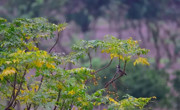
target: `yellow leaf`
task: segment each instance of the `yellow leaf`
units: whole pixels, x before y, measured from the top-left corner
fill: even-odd
[[[49,63],[48,63],[45,65],[49,68],[51,68],[55,69],[55,66]]]
[[[0,79],[3,80],[4,79],[2,74],[0,74]]]
[[[38,90],[39,86],[37,85],[34,87],[36,91]]]
[[[138,57],[140,58],[137,58],[133,64],[134,64],[135,67],[135,65],[140,63],[144,65],[148,65],[149,66],[150,65],[146,58]]]
[[[158,99],[156,98],[158,97],[154,96],[151,98]]]
[[[7,67],[9,68],[4,69],[2,73],[3,77],[4,76],[10,75],[16,73],[16,69],[12,67]]]
[[[116,104],[117,106],[118,102],[114,100],[114,99],[109,97],[109,101],[110,101]]]
[[[16,94],[18,90],[16,88],[15,90],[15,94]]]
[[[127,41],[130,45],[132,41],[132,37],[131,37],[127,40]]]
[[[113,102],[115,100],[109,97],[109,101]]]
[[[55,66],[53,65],[51,65],[54,70],[55,68]]]
[[[61,83],[60,82],[57,86],[58,89],[62,89],[63,87]]]
[[[31,38],[28,36],[25,38],[28,40]]]
[[[95,107],[96,103],[96,102],[94,102],[93,104]]]
[[[24,94],[24,90],[21,90],[21,93]]]
[[[135,66],[137,63],[136,59],[133,64]]]
[[[107,50],[104,52],[108,53],[111,51]]]
[[[25,52],[25,50],[20,50],[20,49],[16,52],[20,54]]]
[[[146,60],[148,59],[143,59],[143,64],[150,66],[148,65],[150,65],[148,61]]]
[[[104,50],[102,50],[101,53],[104,53]]]
[[[124,57],[121,55],[119,55],[119,58],[123,60],[124,60]]]
[[[80,101],[83,99],[80,97],[78,97],[77,100]]]
[[[45,63],[43,61],[37,60],[38,61],[34,61],[34,64],[38,67],[43,67],[41,66]]]
[[[100,101],[97,105],[99,106],[101,104]]]
[[[67,27],[60,27],[62,28],[58,28],[58,32],[59,32],[65,29]]]
[[[111,59],[115,58],[114,57],[114,54],[110,54]]]
[[[82,102],[83,107],[84,106],[87,106],[88,104],[88,102]]]
[[[70,95],[74,95],[76,93],[72,90],[67,93]]]
[[[12,59],[13,63],[15,63],[19,61],[14,59],[13,60]]]

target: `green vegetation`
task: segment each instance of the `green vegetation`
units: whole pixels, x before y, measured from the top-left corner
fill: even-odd
[[[133,61],[135,65],[140,63],[144,65],[149,65],[149,62],[142,56],[147,54],[149,50],[140,48],[138,42],[131,38],[127,40],[121,40],[114,37],[110,36],[105,37],[105,40],[95,40],[87,41],[83,40],[77,44],[73,46],[73,50],[70,54],[66,55],[60,53],[56,53],[52,51],[56,43],[50,48],[48,52],[43,50],[39,50],[39,44],[42,39],[47,39],[55,37],[55,33],[57,33],[59,39],[59,33],[66,28],[66,24],[62,24],[56,25],[48,22],[48,20],[43,18],[25,19],[16,19],[8,23],[6,19],[0,18],[0,38],[2,39],[0,43],[0,86],[0,97],[3,102],[0,105],[0,109],[11,110],[18,106],[18,104],[25,105],[25,109],[29,110],[32,108],[36,109],[43,108],[47,110],[51,110],[62,109],[66,110],[70,109],[74,109],[74,107],[85,110],[93,109],[93,107],[98,105],[103,104],[107,105],[109,110],[116,109],[124,110],[135,109],[143,109],[153,97],[147,98],[137,98],[127,95],[123,100],[119,100],[111,98],[111,96],[107,95],[107,89],[102,88],[90,94],[88,92],[88,86],[86,84],[88,81],[96,79],[96,75],[102,70],[104,70],[107,66],[96,70],[94,69],[91,61],[93,58],[91,55],[92,51],[99,49],[102,53],[105,52],[110,54],[110,61],[109,66],[113,60],[118,60],[115,76],[104,86],[107,88],[114,82],[121,77],[127,74],[126,71],[126,63]],[[81,66],[78,61],[84,57],[82,56],[88,56],[90,64],[89,63],[89,68]],[[67,68],[67,64],[74,64],[75,68]],[[123,69],[119,66],[123,63]],[[7,105],[3,103],[7,101]]]

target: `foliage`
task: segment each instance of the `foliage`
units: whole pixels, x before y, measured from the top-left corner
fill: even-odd
[[[136,110],[143,109],[146,104],[147,103],[153,98],[136,98],[128,95],[124,97],[126,97],[126,98],[122,100],[121,101],[119,104],[113,99],[111,98],[109,98],[110,101],[116,103],[110,107],[112,108],[110,109],[119,109],[119,108],[123,110]],[[152,97],[155,98],[157,97]]]
[[[150,51],[147,49],[143,49],[139,47],[138,41],[132,40],[132,38],[130,38],[127,40],[121,40],[116,38],[112,36],[106,36],[104,40],[102,41],[95,40],[87,41],[83,40],[79,43],[76,45],[74,45],[72,49],[78,51],[79,53],[86,54],[90,53],[92,49],[93,49],[97,50],[98,46],[101,50],[101,53],[105,53],[110,54],[110,58],[112,59],[117,58],[123,61],[123,62],[127,62],[131,60],[135,60],[134,63],[134,65],[141,63],[142,64],[149,65],[149,64],[146,58],[144,58],[140,55],[145,55]]]
[[[91,66],[91,60],[90,51],[95,50],[99,47],[103,51],[110,54],[111,60],[117,57],[122,61],[127,62],[136,58],[136,62],[149,65],[148,61],[146,59],[142,60],[138,60],[143,55],[147,54],[148,50],[140,48],[137,41],[132,40],[131,38],[127,40],[121,40],[114,37],[106,37],[105,40],[101,41],[96,40],[92,41],[83,41],[73,47],[73,52],[66,56],[62,56],[61,54],[51,52],[54,46],[48,51],[40,50],[38,46],[39,42],[43,39],[54,38],[55,32],[59,33],[61,31],[65,29],[66,23],[57,25],[50,23],[46,19],[42,18],[26,19],[16,19],[11,22],[7,22],[4,18],[0,18],[0,34],[2,41],[0,44],[0,58],[1,56],[0,65],[0,98],[4,101],[8,100],[7,105],[1,104],[0,107],[5,110],[14,109],[18,103],[26,105],[24,109],[30,110],[33,106],[35,110],[39,108],[50,109],[71,109],[74,105],[80,109],[93,109],[93,106],[97,106],[101,104],[107,104],[109,109],[114,109],[111,107],[116,106],[117,109],[126,109],[126,107],[137,107],[141,109],[149,102],[151,98],[135,98],[128,96],[134,100],[127,99],[120,101],[116,101],[109,96],[104,96],[105,89],[101,89],[89,95],[87,91],[88,86],[86,84],[87,81],[95,78],[95,74],[101,70],[93,70]],[[70,69],[66,68],[66,64],[72,63],[76,64],[78,60],[84,55],[88,55],[90,59],[90,68],[81,67]],[[123,70],[119,69],[119,73],[117,74],[124,75],[125,73],[125,65]],[[128,103],[130,102],[134,103],[133,105]]]
[[[167,98],[169,99],[171,98],[166,95],[169,93],[169,89],[166,85],[168,78],[168,74],[164,71],[157,70],[147,67],[143,67],[140,65],[136,65],[134,68],[133,62],[130,61],[127,65],[126,69],[127,75],[120,79],[116,81],[113,85],[109,87],[109,91],[108,94],[117,99],[121,99],[125,94],[128,94],[135,97],[145,97],[156,96],[157,98],[156,103],[159,105],[165,106],[163,105],[169,106],[171,106],[167,104],[170,104],[170,100],[166,100]],[[93,84],[89,83],[87,84],[91,87],[88,90],[90,93],[95,91],[103,87],[105,83],[106,83],[113,78],[113,76],[116,70],[115,70],[117,62],[119,61],[114,61],[107,69],[103,70],[96,75],[98,82],[97,80],[98,85],[94,86]],[[97,68],[100,68],[108,62],[104,60],[96,58],[92,61],[92,65]],[[88,65],[86,62],[84,65]]]

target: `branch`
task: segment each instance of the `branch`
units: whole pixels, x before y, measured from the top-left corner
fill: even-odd
[[[105,66],[99,69],[92,73],[92,74],[99,73],[97,72],[101,71],[106,68],[110,66],[113,60],[111,59],[109,63]]]
[[[30,110],[32,104],[30,104],[28,105],[27,103],[27,110]]]
[[[17,73],[15,73],[15,76],[13,88],[13,95],[12,93],[13,98],[14,98],[16,86],[17,78]]]
[[[59,40],[60,36],[60,32],[58,32],[58,36],[56,42],[55,43],[48,52],[50,53],[54,47],[55,47]]]
[[[88,55],[90,64],[89,68],[91,69],[92,67],[92,59],[89,52],[88,51]]]
[[[59,90],[57,100],[56,102],[59,102],[61,91],[62,90]],[[56,104],[53,110],[56,110],[57,106]]]
[[[36,91],[39,91],[41,87],[44,77],[43,75],[41,78],[41,79],[38,90]]]
[[[125,72],[127,61],[128,60],[125,60],[123,70]],[[126,74],[125,73],[125,75],[126,75]]]
[[[13,88],[14,85],[5,77],[4,78]]]
[[[33,40],[37,48],[39,48],[39,46],[38,41],[36,44],[36,38],[34,36]]]
[[[55,47],[59,40],[60,36],[60,32],[58,32],[58,36],[57,39],[55,43],[48,52],[49,53],[51,53],[52,49]],[[41,81],[39,85],[38,92],[40,90],[44,77],[43,75],[41,78]]]
[[[113,78],[111,79],[115,79],[115,78],[119,72],[120,66],[119,64],[117,67],[117,70]]]
[[[10,102],[14,99],[16,86],[17,78],[17,73],[15,73],[14,78],[14,82],[12,88],[13,86],[12,96],[11,94]]]
[[[63,110],[64,106],[63,108],[65,101],[66,100],[63,100],[62,107],[60,110]]]
[[[119,76],[109,81],[105,86],[106,89],[111,83],[112,83],[116,80],[124,75],[126,75],[126,73],[124,71],[120,70],[119,73],[121,73]]]
[[[9,109],[13,104],[17,97],[22,87],[23,81],[22,82],[21,80],[20,85],[16,93],[16,95],[15,93],[12,99],[9,103],[7,107],[6,106],[5,110],[9,110]],[[21,79],[23,79],[25,77],[26,73],[27,66],[26,65],[24,73]]]
[[[112,79],[107,83],[106,82],[105,88],[106,88],[112,83],[119,78],[125,75],[126,75],[125,71],[123,71],[119,68],[117,66],[117,70],[116,73]],[[119,76],[115,78],[116,74],[118,74],[119,72]],[[125,62],[125,64],[126,64],[126,63]],[[124,65],[124,67],[125,67],[125,66]]]

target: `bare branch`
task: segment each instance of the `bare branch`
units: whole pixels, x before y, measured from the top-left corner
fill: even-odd
[[[59,94],[61,94],[61,90],[59,90],[57,100],[56,102],[60,102],[59,101],[61,95]],[[56,110],[57,106],[56,104],[53,110]]]
[[[39,91],[42,85],[42,84],[44,77],[43,75],[41,78],[41,79],[38,90],[36,91]]]
[[[17,73],[14,74],[14,78],[13,87],[12,85],[13,89],[12,94],[10,100],[10,102],[14,99],[16,86],[17,78]]]
[[[90,65],[89,67],[91,70],[92,66],[92,59],[90,55],[90,52],[88,52],[88,54]]]
[[[58,32],[58,36],[56,42],[55,43],[48,52],[50,53],[54,47],[55,47],[59,40],[60,36],[60,32]]]
[[[93,74],[97,73],[101,71],[110,66],[113,60],[111,59],[109,63],[105,66],[99,69],[92,73]]]
[[[124,71],[120,70],[121,75],[120,73],[119,76],[109,81],[105,86],[105,88],[106,88],[112,83],[119,78],[126,74]]]
[[[125,60],[124,65],[123,71],[125,72],[127,61],[128,60]]]
[[[13,88],[14,85],[5,77],[4,78]]]
[[[55,47],[59,40],[60,36],[60,32],[58,32],[58,34],[57,39],[55,43],[48,52],[49,53],[51,53],[52,49]],[[39,91],[43,82],[44,76],[42,76],[41,79],[38,90]]]
[[[5,110],[9,110],[9,109],[13,104],[16,99],[16,98],[18,95],[22,87],[24,76],[25,78],[26,72],[27,67],[26,65],[25,70],[21,79],[23,80],[21,81],[18,89],[16,93],[17,94],[13,93],[12,101],[11,99],[9,103],[8,105],[5,109]],[[14,92],[14,91],[13,90],[13,92]],[[14,104],[14,106],[15,106],[15,105]]]

